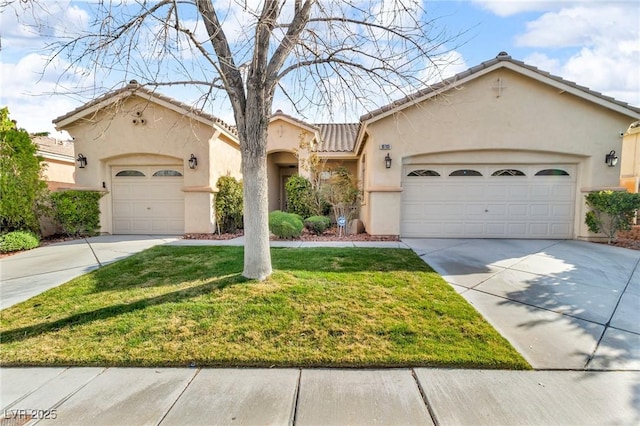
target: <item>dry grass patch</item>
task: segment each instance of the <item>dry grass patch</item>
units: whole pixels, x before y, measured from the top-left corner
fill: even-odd
[[[248,281],[241,277],[243,253],[241,247],[156,247],[78,278],[18,305],[1,312],[0,362],[4,365],[205,366],[345,366],[349,367],[426,366],[489,368],[530,368],[527,363],[471,306],[410,250],[394,249],[319,248],[315,249],[272,249],[274,274],[264,282]]]

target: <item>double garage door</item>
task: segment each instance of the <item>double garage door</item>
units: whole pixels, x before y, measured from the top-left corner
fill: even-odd
[[[404,167],[402,204],[401,235],[405,237],[477,238],[572,238],[573,233],[576,186],[576,169],[574,165],[462,165],[413,165]]]
[[[125,166],[112,168],[113,231],[114,234],[182,234],[184,230],[184,211],[183,172],[181,166]]]

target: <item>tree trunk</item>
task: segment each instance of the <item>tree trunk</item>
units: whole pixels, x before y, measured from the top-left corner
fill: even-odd
[[[266,141],[269,116],[266,112],[268,100],[261,99],[256,95],[249,95],[244,117],[236,117],[239,128],[242,156],[242,164],[244,200],[244,227],[245,239],[243,276],[252,279],[265,280],[272,272],[270,249],[268,218],[268,191]]]

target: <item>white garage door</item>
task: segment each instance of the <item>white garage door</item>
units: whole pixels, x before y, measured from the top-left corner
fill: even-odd
[[[576,168],[572,165],[450,165],[444,166],[412,165],[404,167],[402,204],[401,235],[406,237],[483,238],[572,238],[576,184]]]
[[[126,166],[112,168],[113,234],[182,234],[184,230],[184,208],[183,177],[182,167],[177,166]]]

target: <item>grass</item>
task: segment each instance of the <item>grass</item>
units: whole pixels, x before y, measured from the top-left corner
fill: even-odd
[[[80,277],[0,313],[0,364],[5,365],[202,366],[340,366],[345,367],[422,366],[527,369],[530,365],[471,306],[409,249],[272,249],[274,274],[263,283],[242,278],[242,247],[156,247]]]

